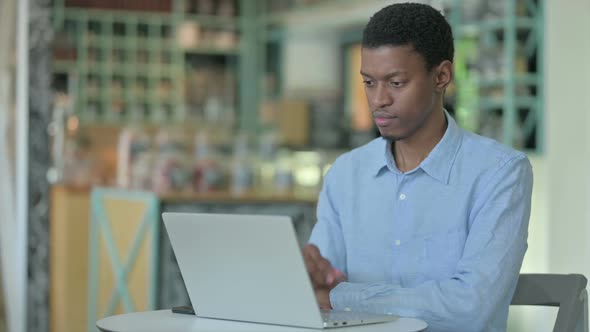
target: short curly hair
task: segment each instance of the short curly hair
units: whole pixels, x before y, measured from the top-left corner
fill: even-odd
[[[444,60],[453,61],[454,51],[453,35],[450,25],[440,12],[429,5],[414,3],[396,3],[383,8],[372,16],[364,29],[362,43],[362,47],[369,48],[377,48],[383,46],[399,46],[410,45],[424,58],[428,72]]]

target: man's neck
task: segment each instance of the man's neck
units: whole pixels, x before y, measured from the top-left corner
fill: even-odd
[[[397,168],[403,173],[407,172],[414,169],[419,166],[421,162],[425,159],[443,137],[447,127],[447,122],[445,112],[441,110],[434,113],[424,127],[419,130],[410,137],[405,139],[393,142],[392,147],[392,152],[395,158]]]

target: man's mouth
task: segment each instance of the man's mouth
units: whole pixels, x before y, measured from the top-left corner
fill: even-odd
[[[399,118],[396,116],[394,116],[382,114],[375,114],[373,115],[376,125],[379,127],[384,127],[390,125],[392,122],[397,120]]]

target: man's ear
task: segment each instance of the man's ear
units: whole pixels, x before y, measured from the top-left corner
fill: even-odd
[[[445,91],[449,84],[452,82],[454,73],[453,67],[453,63],[448,60],[443,60],[439,65],[434,68],[434,79],[436,90],[441,93]]]

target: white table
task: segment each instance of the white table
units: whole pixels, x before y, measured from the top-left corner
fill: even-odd
[[[309,332],[318,330],[302,328],[240,322],[212,319],[198,318],[192,315],[176,314],[172,313],[171,310],[160,310],[156,311],[152,311],[132,313],[108,317],[97,321],[97,326],[101,331],[108,332],[189,332],[197,331],[218,332],[227,332],[231,331],[248,332]],[[419,319],[409,318],[400,318],[391,322],[358,326],[344,327],[334,328],[329,330],[335,332],[413,332],[422,331],[427,328],[427,324]]]

